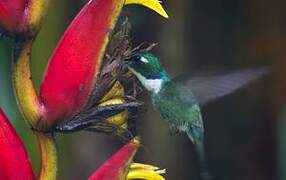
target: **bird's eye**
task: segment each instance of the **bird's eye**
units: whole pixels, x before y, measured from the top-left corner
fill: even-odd
[[[137,55],[132,58],[134,62],[135,61],[140,61],[141,57],[142,56]]]

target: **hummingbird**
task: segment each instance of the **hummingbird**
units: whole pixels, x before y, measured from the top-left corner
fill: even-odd
[[[175,129],[180,132],[188,134],[187,135],[194,145],[197,156],[201,180],[213,179],[208,169],[204,146],[204,129],[203,120],[200,107],[214,100],[231,93],[253,80],[254,80],[267,73],[268,69],[263,67],[261,68],[251,68],[240,70],[225,74],[206,76],[197,76],[190,78],[175,77],[171,79],[167,73],[162,67],[158,58],[152,54],[147,52],[137,52],[128,59],[128,69],[133,73],[148,92],[151,97],[154,109],[159,112],[162,118],[167,121],[171,129]]]

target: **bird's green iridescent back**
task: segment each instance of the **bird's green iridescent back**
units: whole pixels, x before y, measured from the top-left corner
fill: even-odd
[[[168,81],[163,83],[161,90],[157,94],[152,94],[152,98],[155,109],[160,112],[162,117],[173,127],[177,127],[179,131],[190,133],[190,130],[193,137],[191,137],[192,139],[196,138],[199,140],[203,140],[203,131],[204,131],[202,119],[199,105],[196,100],[191,91],[191,90],[179,85],[172,81]]]

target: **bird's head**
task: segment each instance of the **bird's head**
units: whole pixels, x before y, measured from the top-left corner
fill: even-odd
[[[169,79],[168,75],[164,69],[162,67],[158,58],[153,55],[149,53],[143,52],[145,53],[141,52],[133,55],[129,60],[129,67],[130,71],[134,73],[134,74],[139,80],[146,89],[154,93],[155,93],[159,92],[163,83],[164,82],[169,81]]]

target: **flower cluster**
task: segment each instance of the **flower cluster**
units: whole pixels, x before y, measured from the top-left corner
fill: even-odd
[[[37,137],[41,155],[41,167],[37,179],[55,179],[57,170],[57,153],[53,134],[57,132],[70,132],[82,130],[98,131],[117,135],[128,134],[129,122],[142,104],[136,100],[135,89],[128,89],[126,84],[131,83],[130,78],[132,78],[124,66],[123,59],[128,57],[133,51],[128,35],[131,25],[126,21],[122,24],[117,33],[113,31],[124,6],[130,4],[138,4],[150,8],[164,17],[169,17],[158,0],[90,0],[77,15],[64,33],[50,59],[41,84],[39,95],[35,90],[31,76],[30,64],[32,47],[35,38],[41,26],[50,0],[0,0],[0,34],[14,39],[13,84],[18,105],[25,119]],[[0,109],[0,179],[17,179],[25,177],[24,179],[36,179],[25,149],[20,139],[2,111]],[[123,179],[164,179],[160,174],[164,172],[153,166],[133,163],[132,160],[140,144],[138,137],[133,139],[123,147],[89,178],[95,180],[104,179],[108,180]]]

